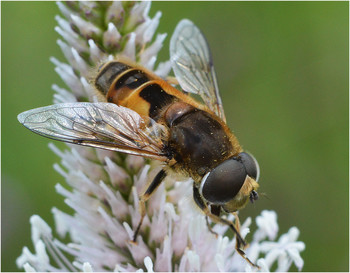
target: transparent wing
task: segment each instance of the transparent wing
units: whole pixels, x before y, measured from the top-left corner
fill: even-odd
[[[191,21],[184,19],[179,22],[171,38],[170,45],[170,56],[174,73],[182,89],[188,92],[200,95],[203,100],[210,109],[226,123],[222,102],[220,97],[212,59],[209,47],[205,38],[201,32]]]
[[[33,109],[22,113],[18,116],[18,120],[26,127],[34,132],[49,138],[66,142],[121,152],[135,155],[139,155],[163,161],[167,159],[163,152],[163,142],[168,132],[165,127],[146,117],[142,118],[139,114],[130,109],[109,103],[63,103],[40,108]]]

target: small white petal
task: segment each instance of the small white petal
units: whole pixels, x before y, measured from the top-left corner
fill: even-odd
[[[98,63],[102,58],[103,54],[102,52],[95,43],[92,39],[89,39],[88,41],[89,47],[90,57],[93,62]]]
[[[114,56],[110,54],[110,56],[109,54],[105,60],[105,62],[112,61],[116,58]],[[122,55],[122,54],[121,53],[121,55]]]
[[[188,271],[200,271],[200,259],[199,255],[192,251],[187,251],[185,255],[187,255],[189,264],[190,266],[190,270]]]
[[[93,272],[93,270],[91,264],[87,262],[86,261],[83,265],[83,272]]]
[[[228,237],[225,236],[225,237],[220,236],[217,240],[216,252],[223,254],[226,249],[228,245],[228,239],[229,241]]]
[[[278,272],[287,272],[289,269],[292,263],[292,262],[288,257],[288,256],[284,251],[278,258],[278,266],[276,270]]]
[[[159,21],[162,14],[159,10],[151,20],[147,20],[136,29],[135,32],[138,35],[136,41],[140,44],[145,44],[151,41],[156,30],[159,24]]]
[[[57,27],[54,28],[57,33],[61,35],[63,39],[67,41],[70,45],[71,46],[75,47],[76,48],[80,50],[78,51],[84,51],[85,49],[84,45],[83,47],[81,40],[80,42],[79,39],[71,35],[66,32],[64,32],[61,28]]]
[[[188,259],[186,254],[188,250],[188,248],[186,248],[185,253],[185,255],[182,255],[181,258],[178,269],[179,272],[184,272],[186,271],[186,267]]]
[[[121,248],[125,246],[125,242],[127,242],[129,236],[121,224],[114,218],[113,218],[109,215],[100,207],[99,206],[98,210],[105,222],[105,231],[109,236],[115,245],[119,246]]]
[[[193,181],[192,179],[188,179],[186,180],[181,182],[177,182],[174,184],[174,188],[169,190],[168,193],[168,197],[170,202],[178,204],[178,203],[185,202],[189,202],[191,201],[188,201],[193,199],[192,195],[193,195],[192,185]],[[191,203],[194,205],[192,208],[195,208],[195,204]],[[182,206],[177,206],[181,209]]]
[[[69,18],[72,13],[72,11],[67,8],[63,3],[58,1],[59,2],[56,2],[57,5],[61,12],[65,17]]]
[[[147,270],[147,272],[154,272],[153,269],[153,263],[150,257],[148,256],[144,258],[144,263]]]
[[[148,245],[147,246],[143,240],[142,239],[140,235],[137,240],[137,245],[133,244],[134,243],[129,243],[127,246],[129,250],[132,255],[133,259],[135,260],[136,264],[141,264],[144,260],[144,258],[148,256],[152,259],[153,257],[153,255]]]
[[[138,3],[135,5],[130,13],[131,13],[131,16],[134,16],[140,18],[144,18],[148,17],[148,14],[150,10],[151,6],[151,1],[145,1]]]
[[[173,204],[171,203],[166,203],[165,206],[165,212],[167,212],[167,213],[170,217],[172,219],[175,221],[178,221],[180,217],[180,216],[176,214],[175,208]]]
[[[85,61],[81,58],[79,54],[75,48],[69,46],[61,40],[57,40],[57,43],[60,47],[65,57],[68,61],[71,66],[75,69],[79,71],[82,75],[86,75],[88,71],[87,65]]]
[[[148,63],[151,58],[156,56],[162,47],[164,39],[165,39],[167,35],[166,33],[164,34],[158,34],[156,40],[148,47],[144,50],[140,56],[140,62],[141,64],[145,64]]]
[[[263,230],[270,240],[274,240],[276,238],[278,231],[277,216],[276,212],[272,211],[264,210],[261,214],[260,216],[256,217],[256,223],[259,228],[259,229]],[[260,240],[264,238],[259,238]]]
[[[65,57],[68,61],[71,61],[73,59],[73,55],[71,49],[71,47],[66,44],[66,43],[59,39],[58,38],[57,43],[61,49]]]
[[[162,209],[158,211],[154,211],[152,218],[150,229],[152,231],[157,231],[155,232],[151,232],[150,237],[150,242],[155,241],[156,243],[160,243],[164,242],[164,237],[165,239],[168,229],[168,221],[165,219],[164,210],[165,197],[163,203],[163,207]]]
[[[135,25],[142,22],[148,17],[147,15],[150,9],[151,3],[151,1],[143,1],[139,3],[136,3],[133,7],[130,12],[129,19],[127,23],[126,28],[128,30],[132,29]]]
[[[50,61],[56,65],[55,71],[57,72],[62,79],[71,89],[77,96],[83,96],[85,95],[83,89],[83,87],[79,79],[75,74],[71,66],[68,65],[60,62],[55,58],[51,56]]]
[[[128,207],[129,209],[129,213],[131,217],[132,221],[132,225],[134,229],[136,228],[141,218],[141,216],[139,210],[139,195],[137,191],[135,186],[133,186],[132,189],[131,193],[132,193],[133,206],[129,205]],[[144,223],[142,228],[141,226],[141,231],[144,227],[145,225]]]
[[[69,199],[74,199],[74,194],[60,185],[61,184],[56,184],[55,186],[56,192],[65,197]]]
[[[297,242],[289,243],[288,246],[290,248],[294,248],[300,252],[306,249],[304,248],[306,247],[304,242],[298,241]]]
[[[158,11],[155,15],[154,18],[152,18],[150,26],[146,29],[144,37],[144,43],[149,42],[151,41],[156,30],[159,24],[160,19],[162,15],[162,12]]]
[[[122,218],[126,216],[128,211],[128,205],[121,195],[122,194],[118,191],[116,192],[113,190],[103,182],[101,180],[100,185],[102,189],[106,194],[106,198],[112,211],[113,215],[119,218]]]
[[[90,13],[94,10],[92,9],[96,9],[98,8],[96,4],[92,1],[80,1],[78,2],[79,8],[80,10],[85,12],[86,13]]]
[[[144,166],[145,162],[144,158],[140,156],[128,155],[126,159],[126,163],[128,168],[130,169],[137,170]]]
[[[35,250],[37,254],[39,262],[43,264],[49,264],[50,259],[49,258],[48,254],[47,254],[44,242],[41,240],[40,240],[35,243]]]
[[[142,45],[146,44],[145,43],[144,41],[145,41],[144,35],[146,30],[149,26],[151,23],[151,19],[147,18],[142,24],[138,25],[134,31],[134,32],[136,35],[136,40],[137,44]]]
[[[24,270],[27,272],[36,272],[36,271],[29,263],[25,263],[23,266]]]
[[[188,234],[191,241],[196,241],[200,237],[201,231],[202,226],[206,224],[205,223],[202,215],[199,215],[193,219],[192,220],[189,224]]]
[[[81,33],[84,37],[90,37],[95,35],[99,35],[101,34],[101,30],[91,23],[82,19],[82,18],[73,14],[72,13],[71,18],[73,22],[78,28]]]
[[[104,149],[95,149],[96,155],[97,156],[96,160],[98,160],[103,164],[105,164],[105,158],[107,157],[111,159],[111,160],[116,162],[120,162],[121,158],[120,159],[120,154],[113,151],[109,151]]]
[[[106,22],[112,22],[122,24],[124,20],[124,14],[125,12],[122,5],[122,1],[113,1],[111,5],[108,8],[106,12]]]
[[[71,28],[69,22],[61,17],[57,15],[56,14],[55,19],[57,22],[60,28],[65,32],[70,35],[72,35],[72,37],[77,38],[78,36]]]
[[[135,46],[135,42],[136,34],[133,32],[129,34],[129,37],[124,49],[121,55],[125,56],[131,60],[133,61],[137,60],[136,59],[135,51],[136,52]]]
[[[68,43],[71,46],[75,47],[79,52],[81,51],[85,51],[86,49],[86,45],[84,41],[71,29],[70,24],[59,16],[56,16],[55,18],[60,26],[55,27],[55,31],[59,33]]]
[[[114,269],[113,272],[127,272],[127,270],[123,267],[121,265],[117,264]]]
[[[122,191],[127,185],[126,186],[126,181],[129,177],[129,176],[125,171],[124,169],[120,167],[111,160],[110,158],[106,157],[105,159],[106,165],[104,168],[107,172],[112,185],[114,186],[118,186]]]
[[[300,232],[298,228],[296,227],[291,227],[288,232],[288,238],[289,242],[293,242],[296,241],[299,236]]]
[[[252,222],[252,221],[251,217],[247,217],[243,224],[241,224],[241,228],[244,229],[245,228],[249,228]]]
[[[54,170],[58,173],[63,177],[66,179],[68,179],[68,173],[64,170],[63,169],[59,164],[55,163],[53,166]]]
[[[300,272],[302,268],[303,268],[304,262],[300,255],[299,251],[297,249],[291,248],[286,250],[289,255]]]
[[[172,245],[174,252],[175,255],[180,256],[185,250],[187,246],[188,239],[187,232],[188,227],[188,223],[187,219],[184,218],[186,217],[180,217],[180,218],[176,223],[174,229],[172,241]]]
[[[283,255],[283,250],[277,249],[271,249],[273,250],[269,251],[265,257],[265,261],[268,267],[271,268],[272,264],[277,260],[280,255]]]
[[[150,70],[153,70],[153,68],[157,59],[155,56],[152,56],[148,61],[148,62],[143,64],[144,67]]]
[[[26,263],[35,259],[35,256],[31,253],[27,247],[23,247],[22,250],[22,254],[16,259],[16,263],[17,267],[21,268]]]
[[[63,103],[76,102],[77,100],[77,99],[72,93],[67,90],[63,88],[61,88],[55,84],[53,86],[52,84],[52,89],[57,92],[54,95],[54,103]]]
[[[278,248],[278,244],[275,242],[265,241],[261,243],[260,242],[260,247],[261,251],[266,253],[267,252],[276,248]]]
[[[166,236],[162,245],[162,251],[158,248],[157,247],[156,251],[155,268],[156,272],[169,272],[173,271],[172,265],[173,251],[171,242],[171,238],[168,236]],[[168,234],[171,235],[171,233]]]
[[[53,237],[52,236],[52,231],[50,227],[48,225],[41,217],[37,215],[33,215],[30,219],[30,222],[32,226],[32,240],[35,245],[38,241],[42,241],[39,239],[43,236],[49,238]]]
[[[115,47],[119,45],[119,41],[121,37],[121,35],[113,23],[110,23],[109,22],[107,31],[103,34],[103,43],[105,47]]]
[[[269,268],[266,263],[265,260],[266,259],[261,258],[257,260],[257,265],[261,268],[260,271],[263,272],[270,272]]]
[[[250,230],[249,228],[243,228],[242,230],[242,227],[240,232],[243,239],[249,234]]]
[[[145,165],[142,169],[138,174],[138,175],[134,177],[134,181],[133,185],[136,186],[137,191],[138,195],[142,194],[144,189],[145,188],[149,178],[150,173],[149,175],[150,165]],[[138,200],[138,199],[139,198],[135,199]],[[150,199],[149,201],[151,201]]]
[[[123,225],[125,229],[129,236],[129,240],[133,240],[133,237],[134,233],[132,229],[129,225],[128,223],[124,222],[123,221]]]
[[[61,78],[71,89],[77,96],[84,96],[83,89],[81,84],[79,80],[74,74],[68,73],[68,70],[62,67],[56,67],[55,70],[56,72]]]
[[[68,217],[63,217],[64,213],[57,209],[58,208],[53,207],[51,210],[54,216],[56,227],[56,231],[60,236],[64,237],[69,230],[70,224],[70,223],[65,220]]]
[[[74,68],[78,70],[82,76],[88,75],[88,67],[86,63],[79,54],[75,48],[73,48],[71,49],[74,60],[73,65],[74,63]]]
[[[160,77],[164,78],[170,73],[171,69],[171,62],[169,61],[165,61],[167,62],[163,62],[159,63],[159,64],[156,70],[154,71],[156,75],[160,76]]]
[[[105,180],[107,177],[104,170],[103,166],[99,164],[93,162],[85,157],[84,157],[77,151],[77,147],[72,149],[72,154],[75,158],[76,161],[79,165],[79,169],[83,170],[85,175],[90,179],[93,181]]]
[[[73,244],[68,244],[67,248],[63,245],[59,245],[67,252],[75,256],[78,256],[78,259],[82,259],[87,260],[93,265],[96,271],[103,271],[102,268],[105,267],[109,268],[113,268],[117,263],[123,262],[126,260],[121,255],[117,255],[114,251],[109,250],[108,245],[103,245],[104,241],[99,241],[91,245]]]
[[[85,77],[80,77],[80,81],[84,89],[84,93],[88,96],[90,102],[91,101],[98,102],[100,97],[97,97],[96,92],[96,91],[92,85],[87,81]],[[89,73],[88,68],[83,74],[87,75],[88,77]],[[96,98],[96,101],[94,101],[94,98]],[[105,100],[102,101],[105,102]]]
[[[219,272],[225,272],[226,270],[225,271],[224,261],[224,257],[220,254],[216,254],[215,257],[215,261]]]

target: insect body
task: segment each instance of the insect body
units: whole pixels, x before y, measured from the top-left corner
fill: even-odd
[[[133,110],[142,116],[149,118],[165,127],[167,131],[162,148],[163,154],[167,157],[168,165],[189,176],[199,183],[205,174],[218,165],[218,163],[232,157],[242,151],[236,139],[230,132],[226,124],[222,122],[219,118],[208,109],[180,91],[176,89],[162,79],[142,68],[129,65],[124,61],[114,61],[108,63],[102,67],[98,76],[95,81],[95,84],[101,93],[105,95],[108,101]]]
[[[107,103],[64,103],[31,110],[18,115],[19,121],[32,131],[50,138],[77,144],[117,151],[146,157],[164,162],[164,167],[156,176],[140,199],[141,219],[134,236],[135,240],[145,215],[145,202],[162,182],[168,173],[173,172],[180,173],[193,179],[193,196],[196,203],[205,214],[214,221],[229,225],[236,234],[237,242],[236,249],[248,262],[255,266],[245,255],[241,247],[246,244],[239,234],[239,226],[219,216],[221,212],[235,212],[244,207],[249,200],[253,201],[257,199],[259,168],[256,160],[242,149],[237,140],[228,128],[219,94],[209,48],[203,35],[195,25],[188,20],[182,20],[175,30],[170,43],[170,52],[173,70],[181,87],[185,92],[180,91],[158,76],[143,68],[122,59],[118,59],[107,63],[100,68],[93,83],[98,91],[105,96]],[[203,105],[184,92],[197,94],[203,99]]]

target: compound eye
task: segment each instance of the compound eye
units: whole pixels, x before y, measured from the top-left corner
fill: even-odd
[[[225,161],[219,165],[209,173],[203,177],[201,184],[201,192],[204,198],[210,202],[214,204],[222,204],[226,203],[235,197],[240,190],[245,180],[247,174],[245,168],[242,163],[234,159],[230,159]]]
[[[260,174],[260,170],[259,165],[256,159],[251,155],[247,153],[243,152],[239,154],[240,159],[244,166],[248,175],[257,181],[258,181]]]

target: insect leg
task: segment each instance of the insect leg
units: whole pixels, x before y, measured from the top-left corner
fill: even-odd
[[[246,255],[244,251],[240,248],[243,244],[243,247],[246,246],[246,242],[244,240],[241,236],[239,232],[231,221],[222,218],[212,213],[211,212],[208,207],[203,200],[199,192],[198,188],[194,185],[193,188],[193,196],[196,203],[201,210],[210,218],[215,222],[217,223],[221,223],[229,226],[231,230],[233,230],[236,235],[236,245],[235,249],[241,256],[243,258],[252,266],[260,269],[260,267],[256,265],[252,262],[250,260]]]
[[[236,212],[231,213],[234,215],[235,219],[235,223],[237,231],[240,233],[240,221],[238,215],[238,213]],[[240,242],[237,239],[236,242],[236,248],[241,248]]]
[[[213,205],[211,205],[210,208],[211,213],[215,215],[220,216],[221,208],[221,206]],[[209,231],[217,237],[218,237],[218,234],[214,231],[213,230],[211,226],[210,225],[209,220],[209,216],[206,216],[206,220],[207,226]]]
[[[200,195],[198,188],[194,185],[193,190],[193,196],[196,203],[201,210],[210,218],[215,222],[217,223],[219,222],[223,224],[227,225],[233,230],[241,244],[245,247],[246,243],[237,230],[232,222],[226,219],[224,219],[214,214],[212,214]]]
[[[207,215],[206,217],[206,222],[209,232],[213,234],[214,236],[215,234],[216,239],[218,237],[218,233],[215,232],[210,225],[209,221],[209,217]]]
[[[155,177],[145,192],[139,199],[139,207],[141,215],[141,218],[133,236],[133,242],[136,242],[137,236],[141,227],[144,218],[146,214],[146,209],[145,204],[152,194],[162,182],[166,176],[166,172],[162,169]]]
[[[253,266],[259,268],[261,268],[260,267],[252,263],[246,256],[244,251],[241,249],[247,247],[247,245],[245,245],[242,247],[241,243],[236,236],[236,244],[235,248],[237,252]],[[240,233],[240,222],[237,211],[232,213],[235,217],[235,223],[237,231]]]

